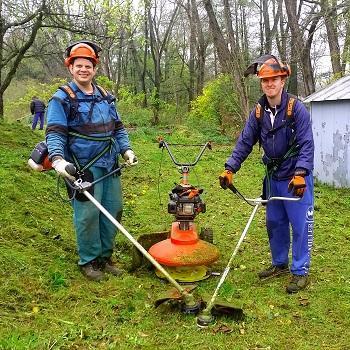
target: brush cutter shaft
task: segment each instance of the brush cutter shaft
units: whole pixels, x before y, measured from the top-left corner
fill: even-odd
[[[247,203],[253,206],[258,205],[265,204],[269,202],[270,201],[276,200],[289,201],[298,201],[302,198],[300,197],[278,197],[280,196],[271,197],[267,199],[262,199],[261,197],[253,199],[249,198],[247,198],[243,195],[241,193],[233,184],[230,184],[226,187],[228,188],[235,194],[240,198],[244,200]]]
[[[268,203],[270,201],[276,200],[289,201],[294,201],[292,202],[298,201],[301,199],[300,197],[296,198],[285,197],[281,197],[275,196],[277,197],[271,197],[268,199],[257,198],[253,199],[247,198],[244,199],[252,205],[256,205]]]
[[[125,237],[129,239],[136,248],[156,267],[180,293],[184,295],[188,294],[185,289],[180,286],[169,274],[148,252],[144,249],[142,245],[135,240],[133,236],[129,234],[127,230],[103,207],[87,190],[83,190],[83,194],[107,217],[124,235]],[[79,186],[79,183],[75,183],[76,186]]]
[[[243,232],[236,246],[226,267],[223,273],[215,290],[211,299],[204,312],[209,313],[210,313],[211,310],[213,306],[219,290],[221,286],[225,280],[231,268],[232,263],[234,258],[239,250],[240,246],[244,239],[246,235],[260,204],[256,204]]]

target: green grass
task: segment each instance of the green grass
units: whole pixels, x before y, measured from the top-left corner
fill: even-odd
[[[215,326],[202,331],[197,327],[194,317],[175,312],[165,305],[155,309],[152,304],[156,298],[171,287],[144,267],[121,278],[110,278],[100,284],[86,281],[78,270],[75,239],[70,204],[59,199],[56,190],[55,172],[35,173],[27,169],[26,162],[33,146],[44,138],[43,134],[18,125],[0,124],[0,191],[1,195],[0,208],[0,349],[256,349],[349,349],[350,305],[350,191],[316,184],[315,238],[311,274],[312,282],[308,289],[296,295],[286,295],[285,290],[288,276],[262,283],[256,278],[256,272],[270,264],[269,250],[264,223],[264,209],[260,208],[220,293],[220,297],[243,308],[247,316],[244,322],[236,323],[228,319],[219,319]],[[158,148],[156,137],[161,132],[153,129],[140,129],[130,134],[139,162],[139,166],[125,170],[122,177],[125,207],[123,225],[134,236],[168,229],[173,218],[167,212],[168,192],[179,179],[180,175],[168,156]],[[215,241],[221,253],[220,261],[214,267],[218,272],[224,268],[253,209],[229,192],[219,189],[217,178],[233,145],[213,143],[213,151],[206,151],[201,160],[191,173],[191,182],[204,188],[203,198],[207,204],[207,212],[195,218],[199,227],[213,227]],[[257,149],[235,178],[236,185],[245,194],[252,197],[259,196],[263,170],[259,163],[259,153]],[[125,268],[130,265],[131,244],[118,233],[115,257]],[[199,133],[180,128],[168,136],[169,141],[206,142]],[[199,148],[174,148],[174,154],[179,161],[192,161],[195,157]],[[198,283],[197,295],[210,296],[218,281],[216,277]]]

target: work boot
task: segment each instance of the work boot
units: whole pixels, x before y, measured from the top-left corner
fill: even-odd
[[[117,268],[115,264],[110,257],[108,258],[102,258],[101,261],[101,270],[105,272],[113,275],[117,277],[118,277],[124,274],[125,272],[124,270]]]
[[[288,273],[289,271],[288,265],[275,265],[277,266],[272,265],[268,268],[258,273],[259,278],[261,279],[265,279],[275,277],[284,274]]]
[[[289,283],[286,288],[286,292],[292,294],[292,293],[296,293],[301,290],[305,289],[309,282],[309,280],[308,275],[292,275],[292,277]]]
[[[80,268],[82,274],[90,280],[96,281],[100,281],[104,278],[104,274],[100,269],[98,264],[97,261],[94,260],[84,265],[81,265]]]

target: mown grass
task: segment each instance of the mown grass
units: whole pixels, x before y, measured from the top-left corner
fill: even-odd
[[[311,274],[312,282],[308,289],[296,295],[286,295],[285,290],[288,276],[262,283],[256,278],[256,272],[270,263],[269,251],[264,224],[264,209],[260,208],[220,294],[221,298],[242,307],[247,315],[244,322],[237,323],[228,319],[219,319],[214,327],[202,330],[197,327],[193,316],[183,315],[165,306],[155,309],[152,302],[171,287],[146,268],[140,269],[121,278],[110,278],[100,284],[86,281],[77,269],[77,257],[70,204],[62,201],[57,194],[55,172],[40,174],[29,171],[25,163],[35,143],[43,139],[43,134],[18,125],[1,124],[0,129],[0,190],[1,196],[0,209],[0,349],[273,349],[349,349],[350,287],[349,247],[350,243],[350,190],[316,185],[315,237]],[[158,148],[156,137],[160,131],[152,129],[142,129],[129,133],[140,164],[124,171],[122,179],[125,205],[123,225],[134,236],[168,229],[173,217],[167,213],[168,192],[179,179],[180,175],[168,156]],[[219,189],[217,178],[233,145],[214,143],[212,151],[207,151],[191,174],[191,182],[204,188],[203,198],[207,204],[207,212],[195,219],[199,227],[213,227],[215,240],[222,256],[213,269],[220,271],[224,268],[248,219],[252,209],[229,192]],[[258,197],[263,170],[259,163],[259,153],[257,149],[235,178],[236,185],[247,196]],[[131,264],[131,245],[120,233],[117,237],[115,258],[126,268]],[[195,143],[207,141],[198,133],[179,128],[177,132],[167,136],[168,140]],[[196,292],[200,296],[211,295],[218,281],[214,277],[199,283]],[[174,155],[181,161],[194,160],[199,148],[178,148],[174,150]]]

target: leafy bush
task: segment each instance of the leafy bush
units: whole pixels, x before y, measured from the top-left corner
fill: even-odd
[[[217,79],[210,81],[203,90],[203,93],[194,100],[192,104],[189,116],[189,122],[201,128],[204,132],[208,129],[223,134],[227,134],[239,130],[242,126],[238,113],[239,109],[237,96],[232,87],[232,83],[228,75],[220,75]]]
[[[23,121],[27,124],[29,122],[31,115],[29,108],[32,97],[36,96],[43,101],[46,105],[51,97],[58,88],[60,86],[65,84],[67,82],[63,79],[55,79],[49,84],[43,83],[39,83],[35,81],[19,82],[16,84],[25,85],[26,91],[22,97],[17,97],[14,99],[10,100],[5,103],[5,119],[11,122],[14,121]]]
[[[118,99],[117,108],[120,113],[122,117],[123,123],[130,127],[135,127],[148,126],[152,117],[151,111],[142,107],[144,98],[144,93],[140,93],[134,94],[127,86],[121,86],[118,92]]]
[[[97,76],[95,80],[97,84],[101,86],[105,89],[109,91],[113,92],[115,88],[115,83],[112,81],[106,76],[100,75],[102,76]]]

